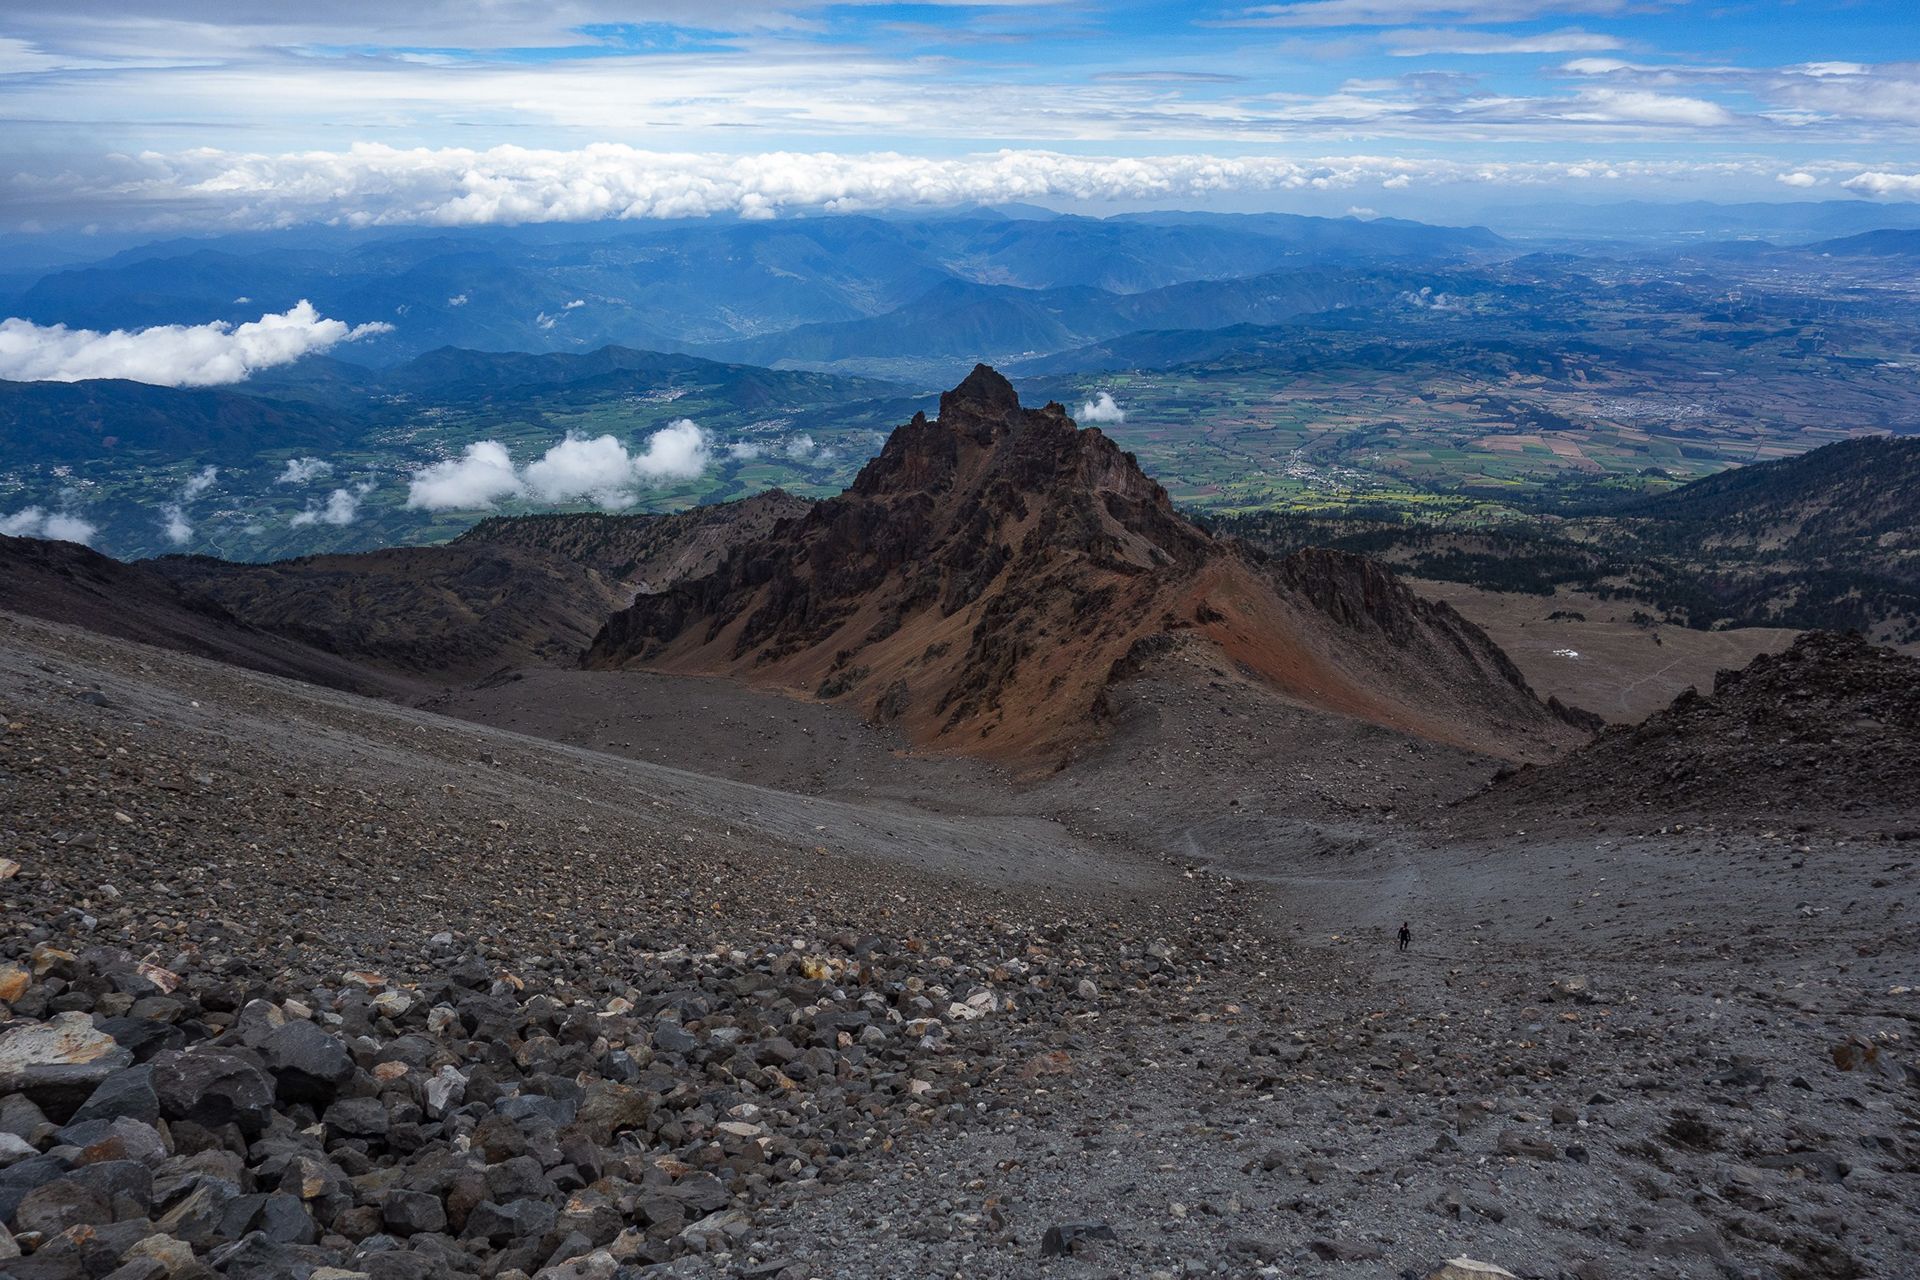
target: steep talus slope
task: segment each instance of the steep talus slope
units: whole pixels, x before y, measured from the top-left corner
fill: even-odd
[[[211,601],[248,624],[342,656],[413,675],[455,679],[485,674],[506,665],[571,662],[623,596],[617,587],[593,569],[543,553],[508,547],[452,547],[396,548],[352,555],[306,557],[272,564],[238,564],[201,557],[169,557],[142,564],[192,595]]]
[[[765,537],[779,521],[805,515],[812,503],[774,488],[739,501],[695,507],[687,511],[661,515],[563,514],[487,518],[452,541],[452,547],[515,547],[547,553],[593,569],[611,581],[654,592],[681,580],[711,573],[735,543]]]
[[[1059,763],[1085,742],[1103,710],[1108,683],[1144,666],[1175,632],[1199,635],[1279,692],[1314,707],[1481,751],[1517,757],[1563,744],[1577,733],[1539,702],[1485,637],[1446,607],[1425,604],[1367,561],[1323,552],[1277,564],[1235,542],[1215,539],[1177,513],[1163,490],[1099,430],[1079,430],[1059,405],[1024,410],[1007,380],[983,366],[942,398],[938,421],[920,415],[896,432],[847,492],[735,549],[712,574],[643,598],[611,618],[588,652],[589,665],[731,675],[854,704],[877,720],[896,722],[919,744],[1035,765]]]
[[[667,515],[566,515],[490,520],[448,546],[391,548],[362,554],[313,556],[265,564],[237,563],[196,556],[121,563],[75,544],[0,537],[0,607],[329,686],[364,692],[414,692],[420,679],[460,681],[521,664],[573,667],[608,615],[640,592],[710,571],[736,542],[765,536],[780,521],[806,512],[809,503],[776,490],[749,499]]]
[[[1920,660],[1871,644],[1857,635],[1812,631],[1782,653],[1762,655],[1742,670],[1720,672],[1710,696],[1691,690],[1639,725],[1613,728],[1560,762],[1507,775],[1467,806],[1468,812],[1494,817],[1553,815],[1660,824],[1675,816],[1750,816],[1769,822],[1839,817],[1920,825]]]
[[[150,562],[123,564],[76,543],[0,536],[0,608],[272,674],[359,693],[391,694],[408,692],[408,685],[335,654],[255,627],[213,600],[153,571]]]

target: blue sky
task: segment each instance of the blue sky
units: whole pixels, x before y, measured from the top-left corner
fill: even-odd
[[[735,213],[1004,198],[1091,209],[1145,204],[1416,213],[1438,202],[1625,198],[1920,198],[1920,23],[1913,0],[1453,0],[1286,0],[1256,4],[1058,3],[815,4],[774,0],[667,0],[651,3],[414,0],[89,0],[11,0],[0,14],[0,228],[53,230],[84,224],[151,229],[280,225],[305,221],[474,223]]]

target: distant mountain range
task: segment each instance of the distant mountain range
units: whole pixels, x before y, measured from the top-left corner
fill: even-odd
[[[1495,224],[1512,236],[1528,239],[1551,236],[1590,241],[1631,240],[1649,243],[1696,242],[1753,236],[1785,243],[1806,243],[1885,228],[1920,228],[1920,203],[1849,200],[1722,203],[1703,201],[1669,202],[1635,201],[1594,204],[1563,202],[1514,206],[1499,210]]]
[[[1214,331],[1230,326],[1269,325],[1315,313],[1387,307],[1403,294],[1487,286],[1485,279],[1446,269],[1297,267],[1238,279],[1189,281],[1128,294],[1081,285],[1040,290],[949,280],[894,311],[860,320],[817,324],[708,349],[710,353],[750,363],[794,367],[820,367],[912,378],[949,370],[952,361],[984,358],[1011,361],[1073,351],[1120,335],[1169,330]]]
[[[1241,218],[1169,214],[1116,218],[1014,218],[983,212],[963,217],[904,219],[846,216],[739,223],[596,224],[535,237],[482,229],[352,238],[320,237],[304,245],[251,236],[144,246],[87,266],[56,270],[0,296],[0,311],[42,323],[103,329],[250,320],[309,298],[323,314],[355,323],[391,322],[394,332],[356,345],[355,358],[388,364],[446,345],[488,350],[584,350],[611,344],[668,351],[738,341],[810,325],[854,322],[896,311],[945,283],[1137,293],[1187,281],[1249,277],[1297,266],[1462,258],[1499,249],[1501,240],[1485,229],[1433,227],[1409,222],[1270,215]]]
[[[121,380],[90,380],[73,383],[0,381],[0,452],[47,462],[82,462],[120,454],[221,463],[250,461],[263,449],[329,451],[359,444],[370,431],[439,403],[467,410],[539,416],[544,410],[596,404],[631,394],[710,390],[745,413],[786,411],[795,406],[901,398],[904,389],[894,384],[824,373],[756,368],[678,354],[605,347],[590,353],[484,353],[448,347],[388,369],[374,370],[319,356],[261,374],[232,389],[171,388]]]

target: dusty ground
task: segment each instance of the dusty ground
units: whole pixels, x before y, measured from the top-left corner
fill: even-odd
[[[1444,802],[1484,781],[1492,763],[1306,714],[1220,672],[1157,671],[1126,689],[1109,740],[1064,774],[1018,785],[976,765],[905,757],[837,711],[700,681],[553,672],[458,695],[439,707],[478,725],[0,616],[0,710],[8,722],[172,750],[254,811],[205,855],[236,930],[286,935],[273,878],[237,850],[278,850],[327,891],[280,950],[289,971],[309,972],[376,945],[392,964],[434,964],[426,936],[446,926],[495,939],[504,954],[547,954],[604,912],[593,885],[658,875],[661,892],[620,905],[632,928],[669,931],[703,877],[714,886],[714,916],[758,937],[886,911],[891,929],[1027,921],[1126,952],[1172,936],[1191,963],[1114,982],[1092,1000],[984,1030],[943,1062],[988,1053],[1010,1067],[983,1080],[970,1116],[908,1124],[847,1181],[792,1183],[752,1203],[752,1232],[723,1252],[679,1258],[660,1273],[709,1276],[1418,1276],[1460,1252],[1539,1277],[1895,1277],[1914,1274],[1920,1226],[1920,1097],[1914,1081],[1920,848],[1791,830],[1673,830],[1640,839],[1571,830],[1451,836]],[[59,842],[0,817],[18,858],[82,882],[142,797],[137,783],[103,781],[85,775]],[[1105,1222],[1116,1237],[1043,1261],[1048,1227]],[[1403,919],[1416,937],[1405,955],[1390,940]]]
[[[1784,650],[1798,633],[1785,628],[1742,628],[1713,632],[1632,621],[1637,605],[1562,589],[1547,597],[1488,591],[1458,583],[1408,580],[1423,597],[1448,602],[1485,631],[1509,655],[1541,696],[1555,696],[1616,723],[1632,723],[1663,707],[1688,686],[1710,691],[1717,670],[1744,667],[1756,654]]]

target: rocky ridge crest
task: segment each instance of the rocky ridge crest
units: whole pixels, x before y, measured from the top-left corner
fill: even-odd
[[[1001,375],[982,365],[941,400],[938,420],[919,415],[895,432],[846,493],[735,547],[711,574],[642,598],[610,619],[587,653],[590,667],[646,666],[685,673],[727,674],[859,705],[874,720],[899,723],[917,744],[1035,764],[1059,763],[1090,736],[1114,674],[1151,658],[1157,637],[1193,631],[1283,694],[1330,711],[1496,754],[1525,755],[1575,732],[1537,700],[1499,649],[1449,608],[1423,603],[1381,567],[1358,557],[1316,551],[1276,563],[1235,540],[1216,538],[1177,512],[1166,492],[1102,431],[1078,427],[1058,403],[1029,410]]]

